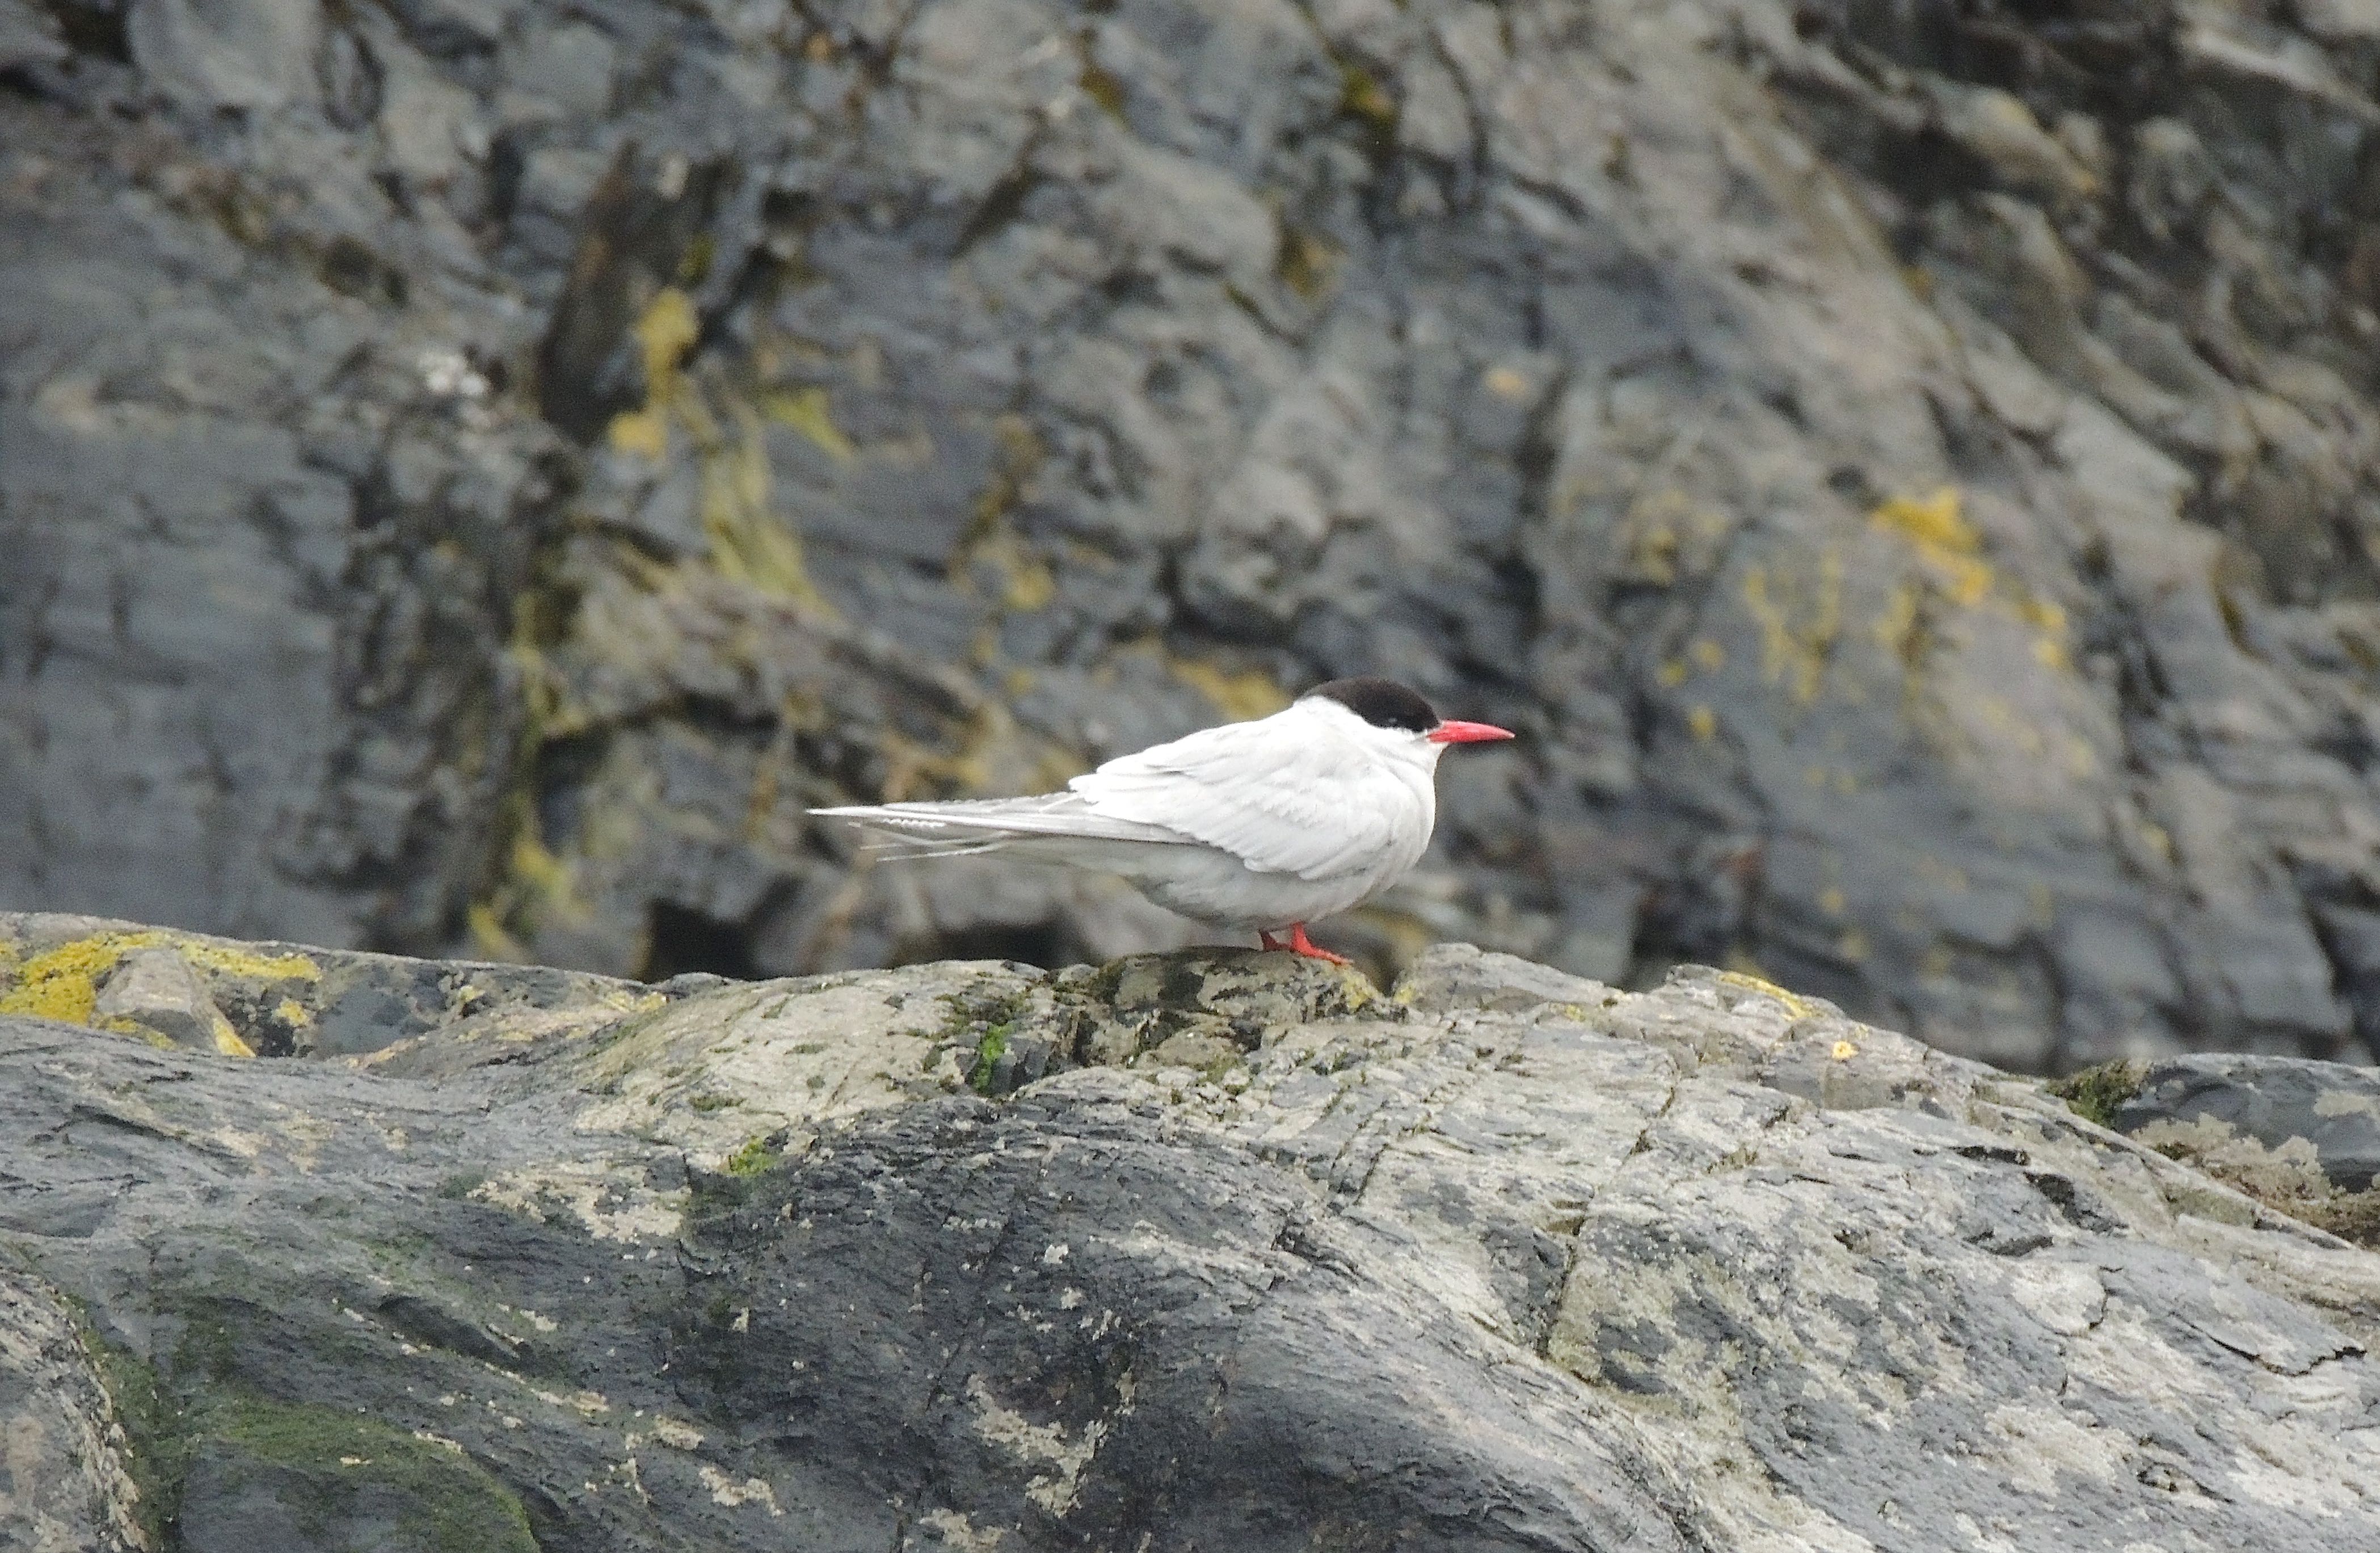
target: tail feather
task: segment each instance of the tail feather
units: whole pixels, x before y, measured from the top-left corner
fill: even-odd
[[[924,837],[899,836],[868,843],[861,849],[866,855],[897,860],[978,855],[1005,849],[1019,838],[995,837],[984,840],[939,842]]]
[[[1193,845],[1192,838],[1157,825],[1100,814],[1081,795],[1069,792],[1025,798],[902,803],[872,806],[846,806],[808,810],[811,816],[851,819],[894,843],[908,843],[919,848],[960,847],[981,852],[1035,837]],[[932,855],[944,854],[923,850],[911,855]]]

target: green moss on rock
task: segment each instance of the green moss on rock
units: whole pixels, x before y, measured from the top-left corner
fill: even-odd
[[[2064,1100],[2075,1113],[2100,1126],[2113,1128],[2117,1110],[2139,1093],[2147,1074],[2143,1063],[2120,1060],[2083,1069],[2048,1086],[2050,1092]]]
[[[989,1095],[991,1091],[999,1063],[1006,1054],[1014,1025],[1013,1019],[990,1025],[984,1029],[976,1048],[976,1060],[969,1074],[969,1084],[977,1092]]]
[[[759,1175],[780,1161],[783,1157],[775,1136],[771,1134],[754,1135],[723,1161],[723,1169],[729,1174],[742,1178],[748,1178]]]
[[[372,1418],[313,1404],[290,1404],[239,1395],[217,1400],[191,1420],[191,1462],[229,1485],[262,1483],[294,1519],[322,1532],[325,1547],[417,1549],[429,1553],[537,1553],[538,1546],[519,1498],[453,1442],[402,1430]]]
[[[174,1518],[188,1462],[188,1446],[176,1425],[176,1412],[153,1366],[138,1354],[106,1338],[79,1302],[71,1301],[78,1339],[107,1393],[115,1421],[124,1432],[122,1460],[137,1492],[134,1514],[150,1548],[167,1547],[166,1533]]]

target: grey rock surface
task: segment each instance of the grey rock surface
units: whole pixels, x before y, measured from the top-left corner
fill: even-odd
[[[97,993],[93,1006],[95,1022],[105,1027],[147,1034],[165,1044],[233,1055],[253,1055],[215,1005],[201,978],[177,951],[162,945],[131,950],[124,957]]]
[[[1452,935],[1633,986],[1683,960],[1753,965],[1939,1045],[2034,1069],[2210,1047],[2363,1062],[2380,1035],[2380,806],[2374,806],[2380,188],[2372,171],[2380,28],[2362,4],[1426,1],[587,2],[563,13],[496,0],[0,0],[0,901],[344,945],[524,957],[606,973],[795,973],[955,953],[1099,959],[1188,937],[1117,889],[998,867],[876,870],[800,816],[814,802],[1023,789],[1342,673],[1386,672],[1524,738],[1448,770],[1442,848],[1406,890],[1333,930],[1381,971]]]
[[[2299,1139],[2313,1150],[2314,1163],[2332,1185],[2352,1192],[2367,1191],[2380,1173],[2380,1070],[2319,1062],[2229,1055],[2198,1055],[2145,1065],[2137,1093],[2116,1109],[2113,1124],[2124,1133],[2155,1141],[2198,1129],[2203,1120],[2277,1150]]]
[[[138,1489],[126,1468],[117,1406],[72,1307],[12,1256],[0,1266],[0,1528],[11,1548],[29,1553],[77,1553],[143,1543],[137,1517]]]
[[[58,36],[59,30],[53,18],[28,0],[0,0],[0,70],[35,64],[54,64],[67,57],[68,51]]]
[[[2380,1260],[2071,1112],[2039,1089],[1744,976],[1690,967],[1637,994],[1460,945],[1427,951],[1390,997],[1331,969],[1245,952],[1146,956],[1058,973],[990,961],[660,989],[516,969],[308,952],[77,919],[10,917],[0,1003],[0,1416],[49,1474],[0,1479],[0,1541],[256,1553],[355,1547],[802,1548],[1312,1547],[1771,1550],[2368,1548],[2380,1535]],[[392,1001],[386,1041],[292,1061],[173,1050],[23,1012],[145,932],[225,987],[267,982],[301,1014],[369,986],[475,988],[443,1012]]]

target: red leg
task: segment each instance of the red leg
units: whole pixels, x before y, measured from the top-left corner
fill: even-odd
[[[1307,937],[1305,923],[1292,924],[1288,947],[1291,952],[1300,956],[1318,959],[1337,965],[1345,965],[1351,963],[1347,958],[1321,948],[1312,943]]]
[[[1288,946],[1277,940],[1272,931],[1260,929],[1259,934],[1261,949],[1267,952],[1276,952],[1285,950]]]

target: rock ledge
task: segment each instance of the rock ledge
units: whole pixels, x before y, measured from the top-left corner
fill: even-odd
[[[87,919],[0,916],[0,1543],[36,1548],[2369,1548],[2380,1541],[2380,1259],[2073,1111],[2040,1088],[1747,977],[1694,968],[1638,995],[1456,944],[1429,951],[1391,991],[1281,956],[1196,952],[1062,971],[965,962],[751,984],[690,977],[659,988],[540,970],[246,945]]]

